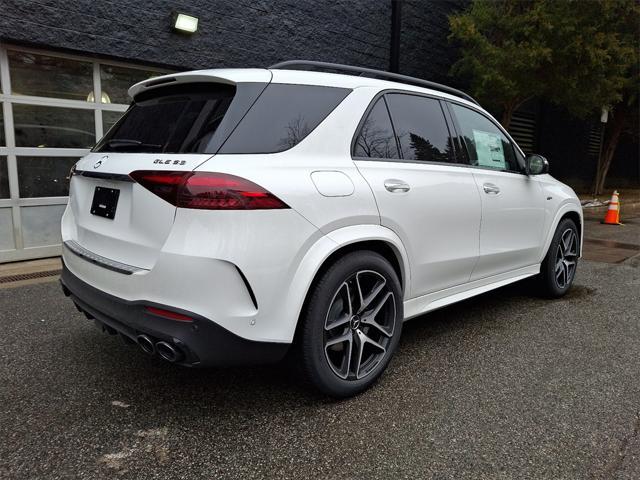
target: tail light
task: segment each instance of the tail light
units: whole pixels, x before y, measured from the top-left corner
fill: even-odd
[[[149,306],[145,307],[148,312],[158,316],[166,318],[177,321],[188,322],[193,322],[193,318],[179,313],[167,310]]]
[[[147,171],[134,171],[129,175],[132,179],[148,190],[177,207],[184,208],[214,210],[245,210],[268,209],[281,209],[290,208],[284,202],[262,187],[246,179],[233,175],[221,173],[197,172]]]

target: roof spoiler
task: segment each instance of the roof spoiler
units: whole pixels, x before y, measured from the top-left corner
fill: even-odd
[[[225,83],[225,84],[234,85],[241,82],[249,82],[270,83],[273,74],[267,69],[212,69],[210,70],[190,71],[165,75],[148,79],[138,83],[129,88],[128,93],[132,99],[141,92],[171,84],[202,82]]]

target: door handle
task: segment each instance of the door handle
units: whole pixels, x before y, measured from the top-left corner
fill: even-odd
[[[392,193],[408,192],[410,189],[410,185],[405,182],[401,180],[395,179],[388,179],[384,181],[384,186],[386,190]]]
[[[494,184],[490,183],[487,183],[483,184],[483,189],[485,193],[490,194],[496,194],[500,193],[500,188]]]

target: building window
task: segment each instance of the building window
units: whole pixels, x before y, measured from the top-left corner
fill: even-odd
[[[130,102],[127,91],[130,86],[151,77],[169,73],[160,69],[101,60],[92,58],[0,44],[0,262],[55,255],[60,253],[59,223],[68,195],[68,173],[71,166],[93,146],[127,109]]]
[[[161,73],[152,70],[136,69],[110,65],[100,65],[100,75],[102,91],[101,99],[102,103],[112,103],[129,104],[129,98],[127,92],[129,87],[141,81],[160,75]]]
[[[9,189],[8,177],[7,162],[7,158],[4,156],[0,156],[0,199],[10,198]]]
[[[67,178],[73,165],[78,161],[79,157],[48,157],[32,156],[34,157],[19,156],[17,158],[19,190],[22,198],[46,197],[68,196],[68,182]]]
[[[11,94],[16,95],[23,95],[84,101],[88,101],[88,96],[93,90],[92,62],[71,60],[64,58],[7,49],[7,53],[11,82]]]
[[[102,111],[102,115],[103,131],[105,135],[115,123],[120,119],[123,114],[123,112]]]
[[[13,109],[13,122],[16,147],[59,148],[76,148],[89,149],[96,143],[96,137],[95,115],[93,111],[88,109],[66,108],[35,105],[14,104]]]

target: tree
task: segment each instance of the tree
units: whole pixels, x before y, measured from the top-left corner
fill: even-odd
[[[549,30],[549,23],[545,9],[540,8],[540,3],[529,0],[474,0],[467,11],[449,17],[451,32],[450,39],[458,42],[461,46],[461,58],[452,66],[452,73],[470,78],[472,91],[485,105],[503,110],[501,122],[505,128],[509,125],[513,112],[523,103],[529,99],[542,94],[542,89],[539,80],[543,73],[543,66],[551,61],[552,50],[548,45],[544,32]]]
[[[600,33],[592,30],[593,35],[600,35],[613,43],[613,48],[602,48],[608,52],[612,50],[623,55],[622,59],[618,58],[623,69],[621,86],[615,90],[614,100],[609,103],[602,103],[610,110],[609,119],[604,132],[602,151],[599,157],[597,168],[592,190],[595,195],[601,194],[604,188],[605,181],[621,136],[626,133],[637,138],[639,134],[640,61],[640,3],[617,1],[603,2],[594,14],[601,17]]]
[[[502,111],[501,123],[508,128],[514,111],[530,98],[539,97],[565,107],[575,115],[581,117],[598,112],[604,106],[611,107],[612,119],[608,125],[594,190],[601,190],[621,133],[638,109],[638,40],[640,36],[640,5],[634,0],[608,0],[590,1],[568,0],[474,0],[468,10],[450,17],[451,39],[461,45],[461,57],[453,66],[451,73],[468,76],[474,93],[486,104]]]

